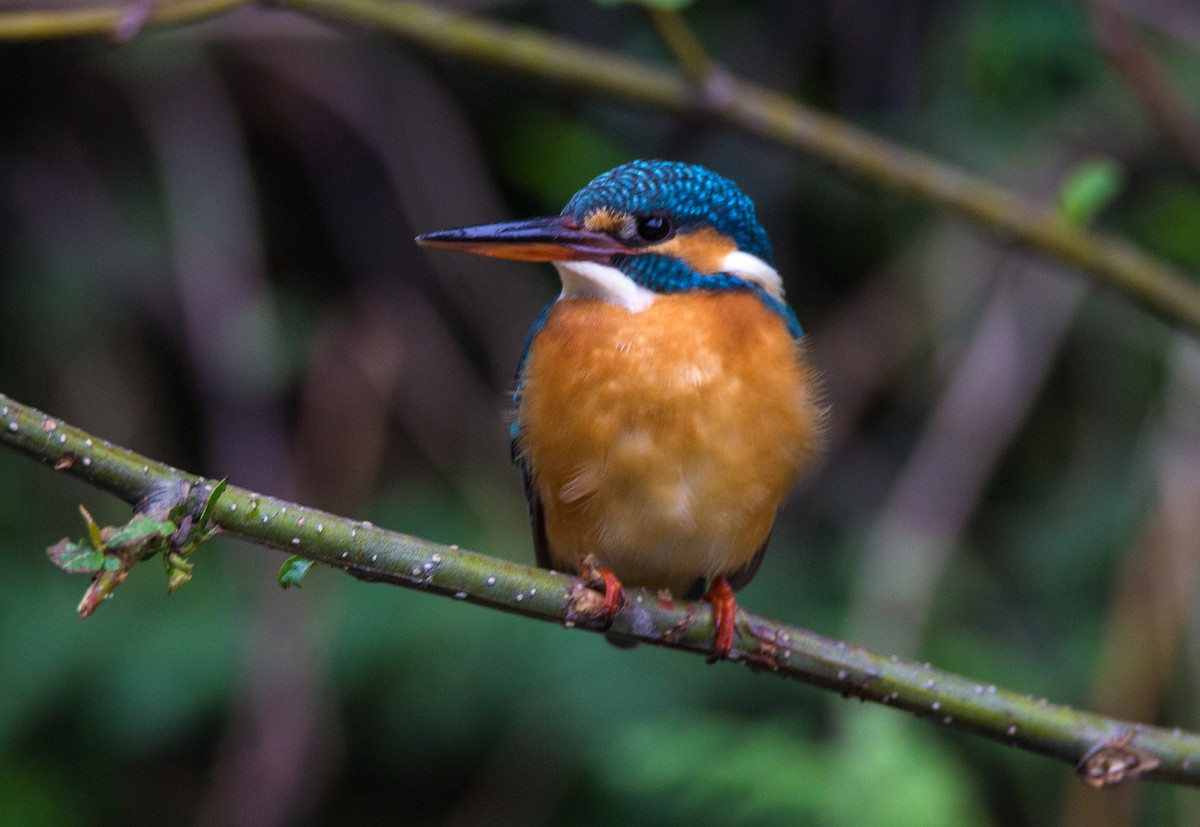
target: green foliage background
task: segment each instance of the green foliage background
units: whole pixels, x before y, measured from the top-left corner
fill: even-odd
[[[340,33],[280,11],[260,10],[111,47],[98,40],[0,45],[0,389],[110,439],[184,468],[498,556],[531,560],[519,481],[507,458],[504,402],[526,329],[557,290],[550,269],[418,253],[412,235],[448,226],[553,212],[591,176],[634,156],[700,161],[737,180],[755,200],[826,379],[831,415],[830,457],[786,505],[763,571],[741,599],[757,611],[1042,697],[1195,729],[1200,641],[1194,583],[1200,491],[1200,365],[1194,344],[1047,262],[1004,248],[937,210],[850,186],[809,162],[694,118],[666,117],[545,88],[517,77],[424,57],[362,32]],[[662,651],[617,651],[596,638],[315,569],[299,591],[278,589],[274,554],[219,538],[196,555],[195,580],[168,601],[153,566],[140,571],[86,624],[72,613],[83,584],[54,571],[41,550],[77,528],[80,500],[104,523],[124,519],[119,503],[0,451],[0,820],[7,824],[759,824],[884,825],[1193,824],[1200,814],[1196,793],[1149,785],[1093,794],[1052,762],[784,682]],[[882,3],[705,0],[685,10],[700,40],[725,67],[973,171],[1122,236],[1191,273],[1200,272],[1200,175],[1153,126],[1097,50],[1083,8],[1065,0],[916,0]],[[487,13],[648,59],[670,60],[639,8],[546,0],[485,4]],[[1185,101],[1200,101],[1200,18],[1187,4],[1162,2],[1139,30]],[[947,428],[948,399],[968,426],[1012,405],[1007,428]]]

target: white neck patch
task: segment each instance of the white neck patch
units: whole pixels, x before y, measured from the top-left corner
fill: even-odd
[[[639,285],[615,267],[590,261],[555,261],[554,265],[559,274],[563,287],[559,300],[573,298],[596,298],[623,307],[631,312],[639,312],[650,306],[655,300],[655,293]],[[756,261],[762,262],[751,256]]]
[[[758,257],[739,250],[735,250],[725,255],[721,262],[718,271],[734,276],[761,288],[770,295],[782,301],[784,297],[782,280],[776,269]]]

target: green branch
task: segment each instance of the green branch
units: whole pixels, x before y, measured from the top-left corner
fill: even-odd
[[[174,2],[153,3],[131,2],[123,5],[46,10],[8,11],[0,13],[0,39],[21,40],[49,39],[100,34],[126,39],[144,25],[163,26],[197,22],[226,12],[236,7],[249,4],[250,0],[174,0]]]
[[[250,541],[340,569],[360,579],[417,589],[565,626],[604,632],[596,611],[602,597],[580,578],[505,561],[387,530],[232,486],[214,495],[218,482],[193,476],[100,439],[0,394],[0,443],[77,477],[138,506],[138,514],[179,515],[182,504],[205,535],[217,528]],[[745,666],[908,711],[938,723],[1070,762],[1090,785],[1105,786],[1136,777],[1200,786],[1200,735],[1114,720],[1003,690],[926,666],[889,657],[739,610],[737,641],[729,659]],[[665,601],[647,590],[631,589],[627,604],[612,621],[611,632],[646,643],[708,655],[713,637],[712,610],[707,604]],[[183,530],[172,543],[190,553],[199,541]],[[109,543],[122,529],[101,529],[89,526],[97,546],[103,533]],[[153,543],[167,542],[168,526],[153,533]],[[138,561],[155,552],[143,545]],[[190,528],[193,520],[185,517],[179,521]],[[63,543],[52,548],[61,555]]]
[[[399,0],[278,0],[281,6],[338,23],[352,23],[379,29],[428,51],[513,71],[542,81],[673,114],[703,112],[717,121],[815,159],[862,183],[960,214],[1004,239],[1065,262],[1171,324],[1200,337],[1200,287],[1192,278],[1114,237],[1081,229],[1054,212],[1037,209],[1002,188],[929,157],[880,138],[783,96],[718,70],[707,71],[699,84],[677,71],[616,55],[525,27],[500,24],[422,3]],[[128,20],[132,5],[84,10],[0,13],[0,39],[25,39],[113,33]],[[145,24],[172,24],[201,19],[241,5],[247,0],[180,0],[149,8]]]

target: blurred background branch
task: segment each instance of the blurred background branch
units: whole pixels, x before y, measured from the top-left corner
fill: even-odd
[[[1200,288],[1194,280],[1117,239],[1079,229],[1053,211],[1035,210],[1011,193],[956,168],[887,141],[768,89],[722,74],[716,83],[700,65],[701,58],[679,17],[656,12],[655,20],[692,76],[705,71],[704,83],[693,86],[686,75],[544,34],[528,27],[504,26],[424,3],[371,0],[284,0],[280,5],[339,23],[354,23],[375,27],[425,49],[530,75],[546,83],[585,90],[621,101],[676,112],[699,112],[757,136],[806,154],[866,184],[956,212],[1008,240],[1062,260],[1162,318],[1200,337]],[[126,12],[116,8],[91,12],[90,18],[71,13],[53,14],[0,16],[0,37],[25,38],[110,33],[126,19]],[[1182,141],[1189,128],[1144,61],[1125,60],[1120,65],[1138,67],[1136,88],[1160,103],[1151,107]],[[171,23],[208,16],[243,3],[212,0],[202,4],[159,5],[146,22]],[[1106,16],[1102,2],[1095,12],[1108,44],[1116,50],[1119,17]],[[1140,54],[1127,46],[1116,51],[1124,59]]]
[[[1105,56],[1132,91],[1163,134],[1175,143],[1200,176],[1200,119],[1174,87],[1169,76],[1158,63],[1153,54],[1142,45],[1130,11],[1112,0],[1087,0],[1086,5],[1090,21],[1096,33],[1097,42]]]
[[[0,13],[0,39],[17,40],[34,40],[95,35],[106,35],[117,41],[127,41],[146,25],[163,26],[180,25],[198,22],[248,4],[254,0],[171,0],[167,2],[140,2],[136,1],[119,5],[60,9],[6,10]]]

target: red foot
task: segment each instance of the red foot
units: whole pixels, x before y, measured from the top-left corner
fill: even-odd
[[[604,599],[598,613],[606,620],[610,621],[626,602],[626,595],[622,584],[619,579],[611,569],[598,565],[598,561],[590,555],[581,562],[581,575],[585,580],[602,586],[604,594]]]
[[[598,568],[595,573],[602,579],[605,595],[601,610],[602,614],[610,621],[626,602],[626,596],[622,584],[613,571],[607,568]]]
[[[737,605],[733,590],[723,574],[714,578],[703,598],[712,604],[715,632],[715,638],[712,657],[714,661],[725,658],[733,648]]]

